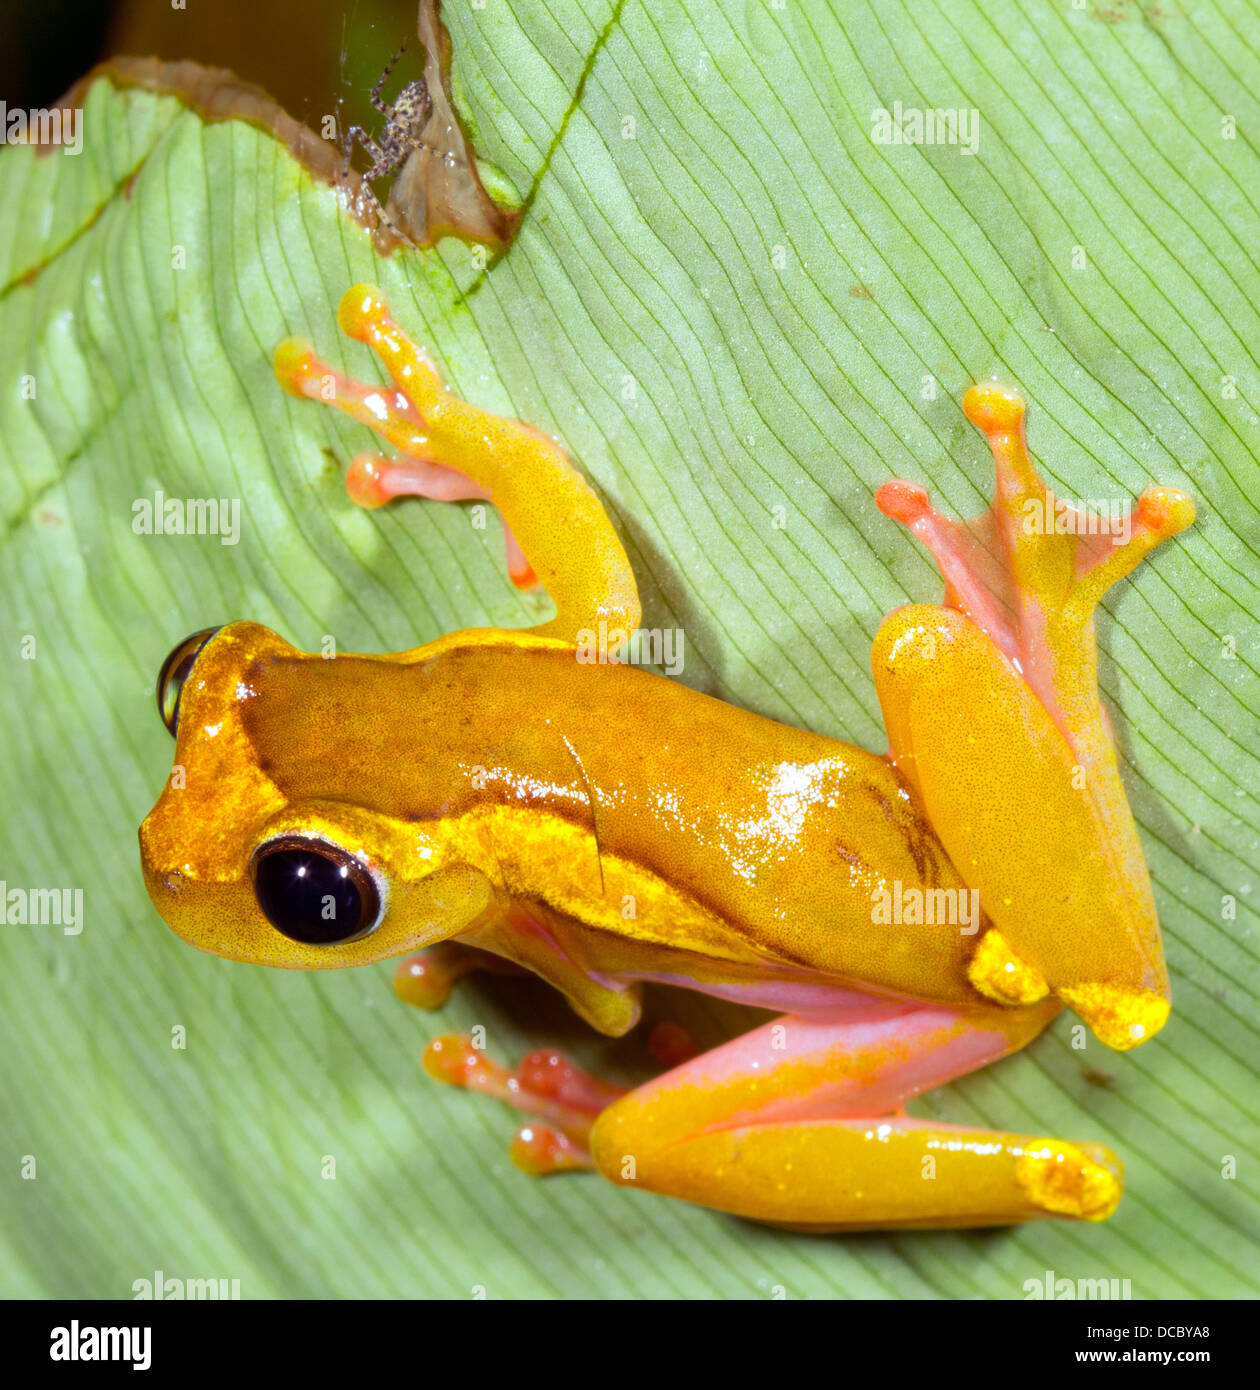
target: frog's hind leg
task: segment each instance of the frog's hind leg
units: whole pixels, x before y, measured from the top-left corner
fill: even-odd
[[[878,1001],[840,1016],[783,1017],[675,1069],[623,1097],[600,1115],[591,1134],[592,1161],[608,1179],[762,1221],[814,1230],[1001,1225],[1054,1215],[1096,1221],[1108,1216],[1122,1195],[1120,1162],[1101,1146],[977,1129],[909,1117],[903,1109],[907,1099],[1019,1049],[1058,1011],[1055,1003],[1022,1010],[968,1009]]]
[[[1122,1193],[1122,1167],[1113,1154],[1098,1145],[976,1129],[910,1117],[903,1110],[908,1099],[1015,1051],[1034,1036],[1060,1008],[1053,1000],[1031,1009],[966,1009],[877,1001],[839,1015],[784,1017],[685,1063],[627,1093],[607,1086],[554,1053],[536,1052],[510,1073],[459,1037],[440,1038],[429,1047],[424,1066],[435,1079],[490,1094],[542,1122],[523,1126],[511,1146],[516,1165],[536,1175],[592,1166],[612,1181],[758,1220],[818,1231],[902,1227],[958,1227],[1009,1224],[1053,1215],[1095,1221],[1110,1215]]]
[[[431,359],[392,318],[379,289],[357,284],[342,299],[337,318],[345,334],[373,348],[391,374],[395,389],[366,385],[337,374],[301,339],[288,339],[277,347],[273,364],[280,383],[293,394],[331,404],[371,428],[404,454],[400,460],[361,456],[347,480],[354,498],[366,505],[379,505],[395,496],[416,495],[444,500],[486,499],[500,509],[508,535],[508,562],[514,581],[522,587],[540,582],[557,607],[556,618],[534,630],[540,635],[575,644],[581,631],[598,629],[602,619],[608,632],[630,634],[638,624],[640,611],[636,585],[626,553],[598,497],[556,442],[532,427],[474,406],[449,391]]]
[[[1094,612],[1100,596],[1162,541],[1184,529],[1195,517],[1192,499],[1173,488],[1148,487],[1131,511],[1118,507],[1094,515],[1055,498],[1037,473],[1024,436],[1024,402],[1014,391],[991,383],[974,386],[963,399],[965,415],[987,436],[995,463],[995,498],[987,513],[965,524],[936,513],[923,487],[899,479],[885,484],[875,498],[882,511],[908,526],[936,558],[946,582],[945,607],[913,604],[886,617],[872,645],[872,667],[893,761],[918,794],[933,830],[993,924],[972,961],[968,978],[987,998],[1025,1003],[1052,990],[1081,1016],[1107,1046],[1126,1050],[1155,1035],[1169,1015],[1171,994],[1151,883],[1098,688]]]

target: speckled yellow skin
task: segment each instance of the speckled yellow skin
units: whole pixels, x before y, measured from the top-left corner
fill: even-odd
[[[924,493],[905,484],[885,485],[881,506],[916,530],[943,563],[949,608],[913,604],[889,616],[872,645],[872,664],[893,760],[915,789],[951,860],[980,898],[1020,978],[1023,1001],[1051,989],[1080,1013],[1104,1042],[1116,1049],[1130,1048],[1157,1032],[1168,1016],[1170,993],[1151,885],[1097,690],[1094,608],[1106,588],[1132,569],[1155,544],[1193,522],[1193,502],[1172,488],[1149,488],[1128,520],[1128,535],[1055,533],[1025,524],[1052,511],[1054,500],[1034,470],[1024,443],[1022,399],[996,386],[977,386],[964,399],[964,411],[987,435],[997,466],[998,489],[992,508],[967,533],[930,510]],[[1011,976],[971,970],[972,983],[991,998],[1010,999]],[[993,570],[987,548],[999,549],[1006,564]]]
[[[195,945],[235,959],[296,968],[325,968],[378,961],[450,936],[465,922],[409,922],[403,895],[472,869],[486,887],[467,901],[480,912],[495,893],[521,899],[569,919],[557,928],[598,974],[683,955],[691,967],[742,978],[772,971],[823,972],[841,982],[907,996],[975,1003],[965,970],[973,943],[956,931],[914,934],[871,927],[871,888],[896,881],[957,888],[961,883],[889,762],[851,746],[774,723],[633,667],[577,665],[571,648],[524,634],[488,633],[390,658],[306,655],[254,623],[223,627],[200,657],[182,698],[176,759],[188,772],[184,788],[167,790],[143,830],[146,862],[183,875],[176,888],[157,885],[164,914]],[[259,916],[244,867],[255,844],[270,834],[312,827],[381,863],[392,899],[385,920],[372,936],[343,946],[304,946],[280,936]],[[635,917],[622,916],[627,893],[635,898]],[[212,897],[211,882],[237,890]]]
[[[184,774],[165,789],[139,832],[146,885],[163,918],[193,946],[234,960],[298,969],[363,965],[454,938],[519,963],[555,985],[596,1029],[619,1035],[637,1022],[642,981],[659,978],[784,1010],[788,1017],[648,1083],[602,1112],[589,1138],[593,1163],[608,1177],[757,1218],[811,1229],[988,1224],[1054,1214],[1099,1220],[1120,1200],[1119,1161],[1091,1145],[927,1125],[904,1116],[904,1102],[922,1089],[1022,1047],[1069,1001],[1111,1046],[1132,1046],[1163,1023],[1169,992],[1146,873],[1095,690],[1091,608],[1077,591],[1097,574],[1060,545],[1007,549],[1007,588],[1035,635],[1014,658],[985,623],[985,598],[946,566],[949,606],[901,608],[880,628],[871,657],[891,743],[888,758],[773,722],[629,666],[578,663],[578,634],[603,622],[628,634],[638,623],[639,601],[627,557],[597,498],[553,440],[455,398],[369,286],[355,286],[340,307],[342,329],[375,349],[394,377],[393,391],[347,382],[292,339],[276,352],[276,375],[295,395],[327,400],[373,427],[416,463],[433,495],[490,497],[558,612],[535,631],[472,630],[393,656],[303,654],[258,624],[231,622],[203,647],[181,692],[175,761]],[[248,864],[257,845],[285,831],[328,839],[359,858],[382,886],[385,908],[374,932],[342,945],[306,946],[274,931],[255,902]],[[876,925],[871,893],[895,888],[980,890],[981,927]],[[998,451],[1031,488],[1016,396],[978,387],[964,405],[993,442],[1001,485],[990,528],[1017,502]],[[925,499],[900,483],[880,504],[924,535]],[[1165,506],[1164,535],[1189,519],[1175,499]],[[359,477],[382,478],[390,460],[358,461]]]

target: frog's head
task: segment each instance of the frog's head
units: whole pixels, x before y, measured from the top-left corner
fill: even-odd
[[[352,789],[368,779],[355,701],[341,698],[356,682],[339,683],[332,670],[372,659],[346,656],[330,660],[300,652],[259,624],[241,622],[197,633],[176,647],[163,665],[158,684],[158,709],[177,742],[172,775],[139,832],[145,884],[159,912],[176,933],[198,948],[227,958],[286,968],[333,968],[372,963],[452,936],[477,917],[489,903],[490,889],[485,877],[465,864],[445,863],[439,825],[409,815],[394,815]]]

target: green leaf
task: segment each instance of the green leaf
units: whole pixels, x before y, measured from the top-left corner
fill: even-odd
[[[9,886],[82,889],[83,932],[6,924],[0,996],[3,1294],[124,1297],[156,1268],[178,1277],[239,1277],[243,1296],[542,1296],[1022,1296],[1026,1278],[1128,1278],[1134,1297],[1255,1295],[1257,1119],[1258,523],[1260,72],[1248,5],[973,3],[731,6],[518,2],[450,13],[458,85],[482,152],[521,191],[527,211],[517,242],[485,271],[460,242],[380,261],[363,232],[269,135],[239,122],[206,124],[171,97],[96,83],[87,96],[82,154],[0,151],[0,652],[4,652],[3,875]],[[647,626],[686,628],[689,683],[786,721],[883,747],[866,652],[883,612],[940,591],[925,556],[872,506],[873,488],[893,474],[922,480],[956,514],[981,508],[991,468],[957,401],[970,381],[996,371],[1028,395],[1032,446],[1057,494],[1108,499],[1163,481],[1195,494],[1201,520],[1109,597],[1101,624],[1102,676],[1156,889],[1175,991],[1174,1019],[1154,1043],[1124,1057],[1075,1046],[1070,1016],[1018,1056],[918,1103],[920,1113],[1108,1143],[1128,1164],[1127,1198],[1106,1225],[822,1238],[780,1233],[582,1177],[531,1183],[507,1164],[508,1113],[423,1078],[417,1060],[428,1037],[483,1023],[500,1059],[552,1041],[620,1078],[651,1070],[641,1042],[592,1040],[540,985],[473,981],[436,1017],[395,1003],[386,967],[316,976],[273,972],[195,954],[163,927],[142,889],[134,831],[168,774],[172,746],[153,709],[151,683],[168,648],[193,629],[250,616],[308,649],[396,650],[462,626],[526,623],[543,609],[510,590],[497,536],[473,530],[463,509],[419,502],[369,514],[349,503],[340,477],[365,431],[279,392],[268,365],[274,344],[296,331],[360,376],[375,368],[334,330],[342,290],[375,279],[464,396],[557,432],[604,494],[642,579]],[[241,501],[241,539],[135,535],[131,505],[156,492]],[[980,149],[873,142],[872,112],[892,106],[977,109]],[[664,994],[654,1007],[713,1040],[747,1016],[699,999]]]

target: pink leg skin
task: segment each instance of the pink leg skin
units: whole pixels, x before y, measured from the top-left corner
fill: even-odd
[[[1001,1225],[1053,1215],[1101,1221],[1115,1208],[1123,1187],[1119,1160],[1100,1146],[988,1131],[907,1117],[903,1105],[914,1096],[1023,1047],[1059,1009],[1055,1001],[1024,1010],[956,1009],[881,1001],[831,1018],[783,1016],[600,1107],[591,1079],[549,1053],[548,1066],[564,1083],[545,1087],[524,1068],[515,1077],[487,1063],[459,1040],[441,1040],[450,1060],[442,1069],[426,1058],[431,1075],[489,1091],[519,1109],[542,1116],[572,1142],[560,1162],[540,1165],[536,1151],[523,1166],[534,1172],[581,1165],[577,1148],[589,1135],[590,1161],[608,1179],[761,1221],[819,1231],[873,1228]]]
[[[366,508],[376,508],[400,497],[415,496],[440,501],[492,500],[489,492],[453,468],[419,458],[387,459],[381,456],[362,454],[353,460],[347,472],[346,488],[353,501]],[[538,580],[510,529],[505,524],[505,546],[507,567],[513,584],[522,590],[537,587]]]

